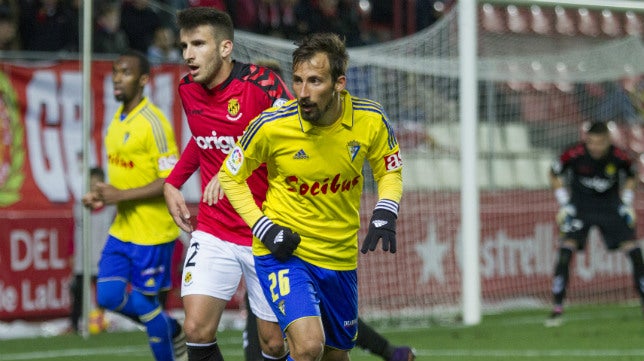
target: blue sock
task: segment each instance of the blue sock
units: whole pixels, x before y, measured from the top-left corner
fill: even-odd
[[[172,337],[175,331],[176,321],[167,315],[163,310],[156,297],[144,295],[134,290],[130,295],[130,300],[132,304],[138,311],[141,322],[145,325],[148,336],[148,340],[156,361],[174,361],[174,353],[172,341]]]

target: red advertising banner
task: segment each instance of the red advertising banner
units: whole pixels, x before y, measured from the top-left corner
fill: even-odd
[[[119,105],[112,95],[111,61],[93,61],[91,96],[92,106],[91,139],[83,139],[82,100],[82,72],[78,61],[24,63],[0,63],[0,320],[67,315],[70,306],[69,281],[71,271],[67,259],[73,235],[72,204],[80,200],[82,189],[82,156],[83,142],[90,142],[90,166],[106,164],[102,141],[106,128]],[[164,65],[154,67],[146,93],[165,113],[174,124],[179,143],[184,145],[189,130],[184,129],[180,99],[174,95],[183,71],[180,66]],[[190,201],[194,196],[189,191],[186,197]]]

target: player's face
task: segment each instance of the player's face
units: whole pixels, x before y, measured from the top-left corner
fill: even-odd
[[[142,75],[140,74],[139,59],[132,56],[121,56],[114,61],[112,71],[113,93],[115,99],[126,104],[140,95],[145,84]]]
[[[588,134],[586,140],[586,146],[591,157],[595,159],[600,159],[604,157],[608,152],[609,148],[611,144],[610,138],[608,134]]]
[[[342,106],[340,99],[340,93],[344,88],[346,81],[344,75],[336,79],[332,79],[330,68],[330,64],[327,55],[323,53],[318,53],[310,59],[302,62],[296,65],[293,70],[293,88],[298,101],[300,112],[303,119],[318,125],[328,125],[333,123],[341,116]]]
[[[180,43],[182,50],[183,58],[187,65],[190,73],[195,81],[211,88],[217,85],[219,79],[217,78],[224,62],[224,56],[228,54],[227,47],[230,46],[232,51],[232,44],[229,40],[221,41],[217,40],[212,26],[206,25],[202,25],[192,29],[180,29]]]

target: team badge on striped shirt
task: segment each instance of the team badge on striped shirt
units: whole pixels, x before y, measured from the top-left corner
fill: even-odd
[[[351,161],[353,161],[358,153],[361,147],[359,143],[356,141],[351,141],[347,143],[347,147]]]

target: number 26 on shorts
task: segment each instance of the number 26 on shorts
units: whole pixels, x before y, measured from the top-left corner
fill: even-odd
[[[271,273],[267,276],[270,282],[270,289],[272,301],[274,302],[281,296],[287,296],[290,292],[290,282],[288,276],[289,269],[283,269],[279,271]]]

